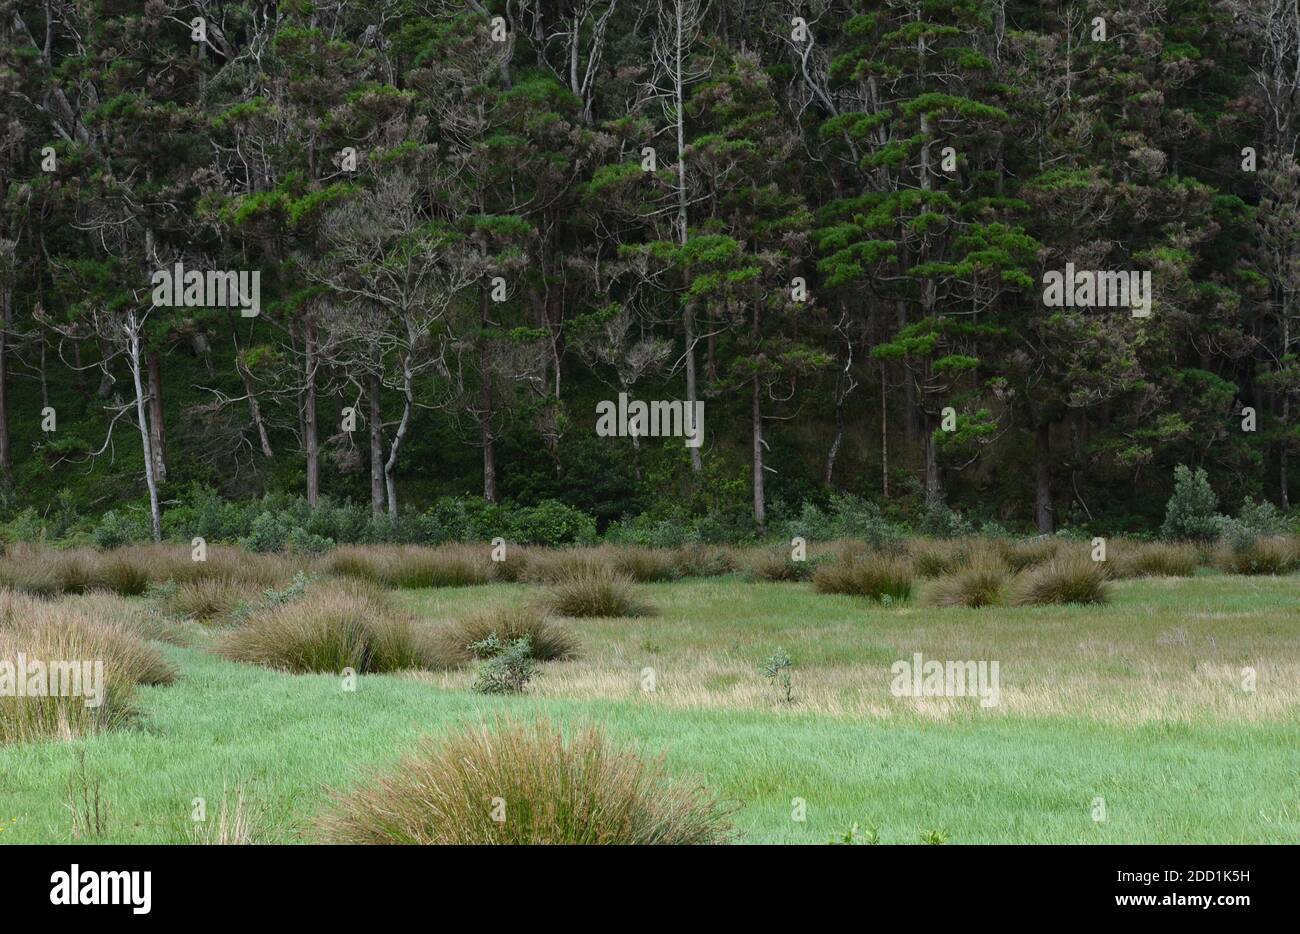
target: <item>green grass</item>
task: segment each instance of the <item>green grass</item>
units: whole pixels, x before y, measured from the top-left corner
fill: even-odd
[[[1111,606],[968,610],[884,608],[856,598],[816,596],[808,584],[748,584],[735,579],[646,585],[661,614],[650,620],[589,620],[576,624],[586,652],[577,662],[549,663],[527,697],[487,699],[464,688],[472,674],[441,676],[370,675],[350,694],[331,675],[287,675],[221,660],[194,648],[164,648],[183,673],[175,686],[140,689],[141,722],[128,729],[74,741],[0,747],[0,842],[63,842],[72,839],[67,790],[80,771],[79,752],[108,804],[106,843],[184,842],[193,798],[203,796],[212,816],[225,792],[241,784],[263,813],[257,840],[311,841],[327,787],[346,788],[378,767],[391,765],[420,736],[507,712],[522,719],[539,713],[569,727],[598,721],[612,737],[665,757],[673,775],[698,775],[737,806],[735,819],[743,841],[823,843],[855,823],[877,826],[882,843],[916,843],[922,830],[945,829],[954,843],[1300,842],[1300,735],[1294,703],[1300,659],[1300,578],[1204,577],[1121,582]],[[1005,708],[983,711],[969,701],[937,714],[886,694],[888,665],[915,648],[934,658],[1000,658]],[[427,619],[451,617],[487,601],[522,602],[531,589],[502,583],[468,592],[425,591],[402,596]],[[795,656],[795,706],[780,704],[757,672],[757,664],[778,644]],[[1204,687],[1232,677],[1245,658],[1260,668],[1259,692],[1238,703]],[[647,664],[659,671],[659,693],[643,694],[636,687],[638,672]],[[880,701],[867,715],[843,707],[848,692]],[[1095,797],[1105,797],[1109,821],[1094,824],[1090,811]],[[1167,707],[1142,708],[1152,693],[1178,695]],[[794,797],[807,801],[807,822],[790,819]]]

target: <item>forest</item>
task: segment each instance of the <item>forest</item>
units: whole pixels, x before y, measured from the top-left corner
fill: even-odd
[[[164,536],[170,514],[191,516],[216,503],[248,510],[346,508],[383,522],[514,509],[599,529],[708,528],[715,539],[752,537],[799,516],[854,509],[923,528],[956,524],[1021,531],[1157,532],[1180,465],[1202,470],[1225,510],[1258,500],[1291,509],[1300,345],[1300,12],[1284,0],[1137,0],[1124,4],[1006,0],[319,0],[144,0],[0,0],[0,516],[11,539],[101,530],[106,544]],[[625,398],[701,412],[702,444],[634,431],[598,431],[598,415]]]

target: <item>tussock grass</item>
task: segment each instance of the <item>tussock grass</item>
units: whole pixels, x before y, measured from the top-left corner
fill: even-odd
[[[180,585],[163,600],[168,613],[204,623],[216,622],[226,619],[242,604],[255,596],[245,584],[229,578],[213,577],[188,581]]]
[[[541,584],[553,584],[574,577],[588,576],[609,569],[608,556],[602,549],[589,548],[537,550],[530,553],[528,563],[522,578],[526,583]]]
[[[1247,575],[1276,575],[1285,574],[1300,567],[1300,541],[1284,536],[1261,536],[1242,546],[1222,545],[1214,551],[1214,564],[1228,573]]]
[[[135,709],[133,688],[137,685],[164,685],[174,683],[178,672],[161,654],[132,631],[74,607],[52,604],[7,590],[0,592],[0,658],[16,666],[20,652],[30,665],[35,660],[48,667],[55,662],[103,662],[103,694],[99,706],[85,706],[93,685],[81,684],[82,696],[0,696],[0,743],[72,738],[122,726],[132,718]]]
[[[729,812],[708,792],[697,786],[670,780],[660,761],[646,761],[631,750],[614,747],[598,729],[589,727],[566,739],[558,728],[545,721],[527,727],[512,723],[469,729],[442,740],[425,740],[393,770],[374,776],[367,785],[336,797],[335,806],[323,819],[323,835],[328,842],[351,844],[707,844],[726,842],[732,834]],[[505,820],[493,820],[493,799],[504,801]]]
[[[1200,563],[1200,551],[1196,546],[1189,543],[1157,542],[1134,542],[1120,541],[1110,544],[1107,563],[1111,578],[1124,579],[1143,577],[1190,577],[1195,573]]]
[[[363,582],[350,580],[315,583],[299,598],[253,611],[240,625],[226,633],[217,645],[218,653],[229,659],[295,673],[318,672],[337,673],[350,667],[360,674],[440,667],[428,634],[417,627],[411,617],[397,610],[380,589]]]
[[[925,592],[925,601],[929,606],[944,607],[963,607],[976,608],[1003,605],[1007,599],[1007,589],[1010,576],[1009,569],[1002,562],[985,557],[974,562],[934,581]]]
[[[1048,538],[1037,538],[1025,540],[998,540],[994,546],[997,555],[1011,572],[1019,572],[1042,564],[1057,556],[1061,549],[1061,543],[1058,539]],[[986,562],[977,566],[988,571],[994,566]]]
[[[187,832],[188,842],[195,845],[253,845],[261,842],[262,828],[267,819],[264,806],[254,798],[245,783],[238,783],[232,791],[224,787],[222,795],[214,813],[208,813],[205,822],[192,822]]]
[[[550,587],[541,598],[540,605],[561,616],[574,617],[639,617],[655,615],[654,606],[639,596],[631,578],[605,566],[597,566],[589,570],[562,578]]]
[[[176,645],[187,645],[190,641],[184,628],[166,616],[156,607],[128,599],[110,591],[92,590],[83,594],[62,597],[60,606],[79,612],[92,619],[108,623],[133,633],[143,639],[165,642]]]
[[[358,579],[384,587],[404,589],[471,586],[489,583],[493,576],[490,547],[485,545],[447,545],[434,548],[403,545],[387,546],[355,546],[336,549],[321,561],[325,571],[336,576]]]
[[[878,600],[887,597],[893,600],[904,600],[911,596],[913,584],[913,569],[906,559],[875,553],[856,553],[848,552],[838,558],[819,565],[813,576],[813,587],[818,593],[860,596]]]
[[[1060,556],[1021,575],[1015,585],[1011,603],[1016,606],[1055,604],[1104,604],[1110,598],[1105,563],[1092,561],[1088,555],[1070,554]]]
[[[730,548],[696,543],[683,546],[674,551],[674,557],[677,564],[678,576],[682,578],[723,576],[734,573],[740,568],[734,551]]]
[[[672,581],[681,577],[682,562],[673,550],[634,547],[609,548],[610,567],[640,583],[652,583]]]
[[[249,586],[263,588],[288,580],[304,564],[300,560],[272,555],[248,554],[234,548],[209,548],[206,561],[192,561],[190,546],[182,544],[151,544],[131,546],[109,551],[80,548],[64,550],[27,546],[16,547],[0,559],[0,585],[39,596],[55,596],[101,590],[129,596],[141,595],[152,584],[173,581],[179,583],[212,578],[225,578],[239,581]]]
[[[774,582],[795,582],[809,580],[813,575],[815,562],[807,560],[803,561],[795,561],[791,558],[789,548],[782,547],[775,550],[768,548],[752,549],[746,557],[746,575],[747,579]]]
[[[542,609],[531,606],[507,606],[482,610],[445,624],[433,633],[434,649],[440,661],[449,666],[468,663],[475,657],[467,646],[483,641],[493,634],[506,644],[525,637],[530,638],[531,658],[541,661],[575,658],[579,652],[579,642],[570,628],[554,620]]]

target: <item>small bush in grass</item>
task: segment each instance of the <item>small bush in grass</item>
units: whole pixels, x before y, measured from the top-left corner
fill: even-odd
[[[531,638],[527,635],[514,640],[506,641],[499,639],[494,632],[485,639],[468,645],[469,651],[481,661],[473,688],[476,692],[486,694],[522,694],[536,670],[532,654]]]
[[[530,606],[510,606],[484,610],[446,624],[435,631],[433,638],[438,658],[449,666],[466,663],[475,657],[468,647],[494,635],[507,642],[529,637],[532,658],[542,661],[574,658],[579,652],[578,642],[571,629],[555,620],[538,608]]]
[[[229,659],[296,673],[317,672],[337,673],[349,667],[360,673],[369,673],[439,667],[430,639],[416,628],[411,618],[395,609],[382,591],[358,581],[330,581],[311,586],[300,598],[255,610],[218,643],[218,652]]]
[[[1166,576],[1173,577],[1188,577],[1194,574],[1200,562],[1199,552],[1195,545],[1184,543],[1156,542],[1126,543],[1113,550],[1107,562],[1112,577],[1125,578]]]
[[[1023,573],[1016,583],[1011,603],[1017,606],[1053,604],[1095,604],[1107,602],[1109,596],[1105,563],[1092,561],[1087,555],[1061,555],[1044,564]]]
[[[1178,465],[1175,469],[1175,489],[1166,506],[1166,516],[1161,531],[1162,536],[1169,539],[1184,539],[1207,541],[1217,538],[1222,530],[1225,519],[1217,511],[1217,497],[1210,485],[1206,471],[1202,468],[1190,469],[1184,465]]]
[[[639,597],[630,578],[607,567],[599,567],[590,571],[562,579],[556,583],[545,593],[543,605],[559,615],[571,617],[638,617],[654,615],[654,607]]]
[[[669,779],[661,761],[646,761],[630,750],[615,747],[596,728],[588,728],[566,739],[557,727],[543,721],[528,727],[509,723],[469,729],[442,740],[427,739],[395,767],[348,794],[336,795],[334,806],[322,822],[327,842],[350,844],[706,844],[727,842],[733,835],[728,810],[703,788]]]
[[[861,596],[879,600],[887,598],[892,602],[908,599],[912,592],[913,572],[909,563],[901,558],[877,554],[858,554],[837,559],[820,565],[813,576],[813,586],[819,593]]]
[[[203,578],[177,585],[165,599],[165,608],[173,615],[203,622],[217,621],[229,618],[240,604],[248,598],[248,589],[238,582],[227,578]]]
[[[1006,591],[1009,574],[1006,566],[999,561],[982,559],[934,581],[926,592],[926,602],[930,605],[940,607],[964,607],[975,608],[1001,605],[1006,602]]]

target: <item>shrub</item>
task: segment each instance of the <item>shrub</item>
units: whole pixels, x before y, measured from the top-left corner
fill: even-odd
[[[558,546],[563,545],[583,545],[594,544],[597,539],[596,520],[582,511],[554,500],[544,500],[536,506],[516,509],[511,516],[507,537],[525,544]],[[498,531],[483,537],[490,538],[503,533]]]
[[[674,782],[667,778],[661,761],[646,762],[629,750],[614,748],[596,728],[588,728],[566,740],[557,728],[543,721],[528,727],[507,723],[494,730],[471,728],[438,742],[428,739],[394,768],[348,794],[336,795],[334,806],[322,822],[326,841],[348,844],[700,844],[727,842],[732,833],[728,813],[713,796],[696,786]],[[495,820],[491,801],[498,797],[504,802],[505,820]]]
[[[1059,556],[1022,574],[1015,587],[1011,603],[1017,606],[1052,604],[1095,604],[1107,602],[1109,595],[1106,580],[1107,575],[1104,563],[1092,561],[1089,556],[1072,554]]]
[[[1006,587],[1009,575],[1007,567],[998,560],[980,559],[948,576],[937,579],[926,592],[926,603],[939,607],[964,607],[975,608],[1002,605],[1006,600]]]
[[[846,555],[818,566],[813,577],[813,585],[816,592],[828,594],[844,594],[875,599],[905,600],[912,594],[913,572],[909,563],[901,558],[877,554]]]
[[[612,569],[602,566],[586,572],[563,578],[554,584],[544,595],[544,605],[559,615],[571,617],[637,617],[654,615],[654,607],[638,596],[630,578]]]
[[[110,510],[102,516],[92,532],[92,538],[96,545],[103,549],[109,549],[148,539],[149,530],[144,520],[115,510]]]
[[[1218,537],[1222,531],[1224,519],[1217,511],[1217,498],[1211,487],[1205,470],[1201,467],[1193,471],[1183,465],[1175,467],[1175,489],[1166,506],[1166,516],[1161,531],[1163,537],[1169,539],[1189,539],[1199,541],[1209,541]]]
[[[1284,515],[1270,502],[1264,499],[1257,503],[1248,498],[1243,503],[1234,522],[1239,526],[1249,529],[1258,535],[1272,536],[1284,534],[1287,530],[1287,524]]]
[[[518,639],[505,641],[492,634],[485,639],[470,645],[469,649],[481,662],[473,687],[476,692],[486,694],[522,694],[535,672],[530,637],[526,635]]]
[[[466,663],[475,657],[469,646],[495,636],[505,642],[512,642],[527,637],[530,641],[530,657],[542,661],[573,658],[578,654],[578,642],[570,629],[535,607],[525,606],[510,606],[483,610],[444,625],[435,631],[433,641],[436,654],[440,661],[449,666]]]
[[[931,500],[925,506],[918,529],[922,534],[942,538],[957,538],[971,535],[974,530],[972,524],[958,512],[952,509],[940,500]]]
[[[356,581],[327,581],[310,587],[300,598],[253,611],[241,624],[223,636],[216,650],[229,659],[296,673],[317,672],[339,673],[345,668],[367,673],[438,667],[430,639],[415,628],[412,618],[395,610],[383,592]]]

